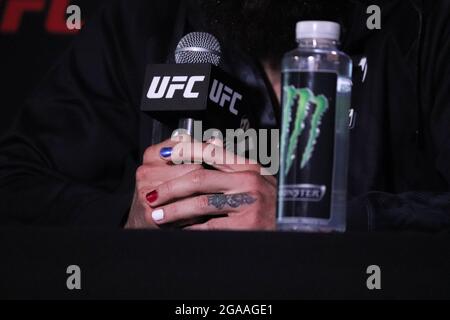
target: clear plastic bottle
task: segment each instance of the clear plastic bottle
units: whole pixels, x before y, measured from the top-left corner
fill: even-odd
[[[283,83],[282,102],[281,165],[280,169],[277,220],[279,229],[312,232],[346,232],[346,207],[348,160],[349,111],[352,85],[351,79],[352,61],[346,54],[338,50],[340,35],[340,27],[338,23],[323,21],[304,21],[297,24],[297,34],[298,48],[285,55],[282,64]]]

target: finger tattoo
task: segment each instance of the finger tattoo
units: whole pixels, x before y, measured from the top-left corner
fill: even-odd
[[[217,209],[222,209],[227,206],[233,208],[237,208],[244,205],[250,205],[257,201],[251,196],[247,193],[242,193],[240,194],[227,195],[221,194],[217,194],[208,196],[208,205],[213,206]]]

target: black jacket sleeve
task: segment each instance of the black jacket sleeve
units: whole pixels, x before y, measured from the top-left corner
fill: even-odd
[[[427,152],[432,154],[434,166],[442,180],[447,182],[447,189],[440,192],[423,192],[413,191],[397,195],[378,192],[373,192],[350,203],[351,228],[360,229],[368,229],[372,231],[400,230],[411,231],[427,231],[432,232],[450,230],[450,62],[450,1],[423,1],[423,23],[420,47],[419,88],[423,119],[423,131]],[[362,217],[359,212],[367,212]]]
[[[125,11],[117,4],[107,6],[100,11],[99,16],[84,28],[71,47],[49,73],[32,98],[27,101],[12,130],[0,141],[0,224],[34,225],[109,226],[119,227],[127,215],[132,199],[134,187],[134,174],[138,159],[139,140],[138,117],[138,103],[143,75],[137,71],[137,62],[141,60],[139,47],[136,43],[138,38],[127,37],[134,32],[133,15]]]

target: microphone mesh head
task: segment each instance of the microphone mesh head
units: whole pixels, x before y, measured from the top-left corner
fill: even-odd
[[[221,54],[220,42],[211,34],[202,32],[194,32],[188,34],[181,39],[175,51],[175,60],[177,64],[196,63],[209,63],[217,66],[220,64]]]

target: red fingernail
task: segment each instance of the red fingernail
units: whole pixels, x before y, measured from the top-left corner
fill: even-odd
[[[158,199],[158,195],[157,191],[153,191],[149,193],[146,196],[146,198],[149,203],[153,203],[154,202]]]

